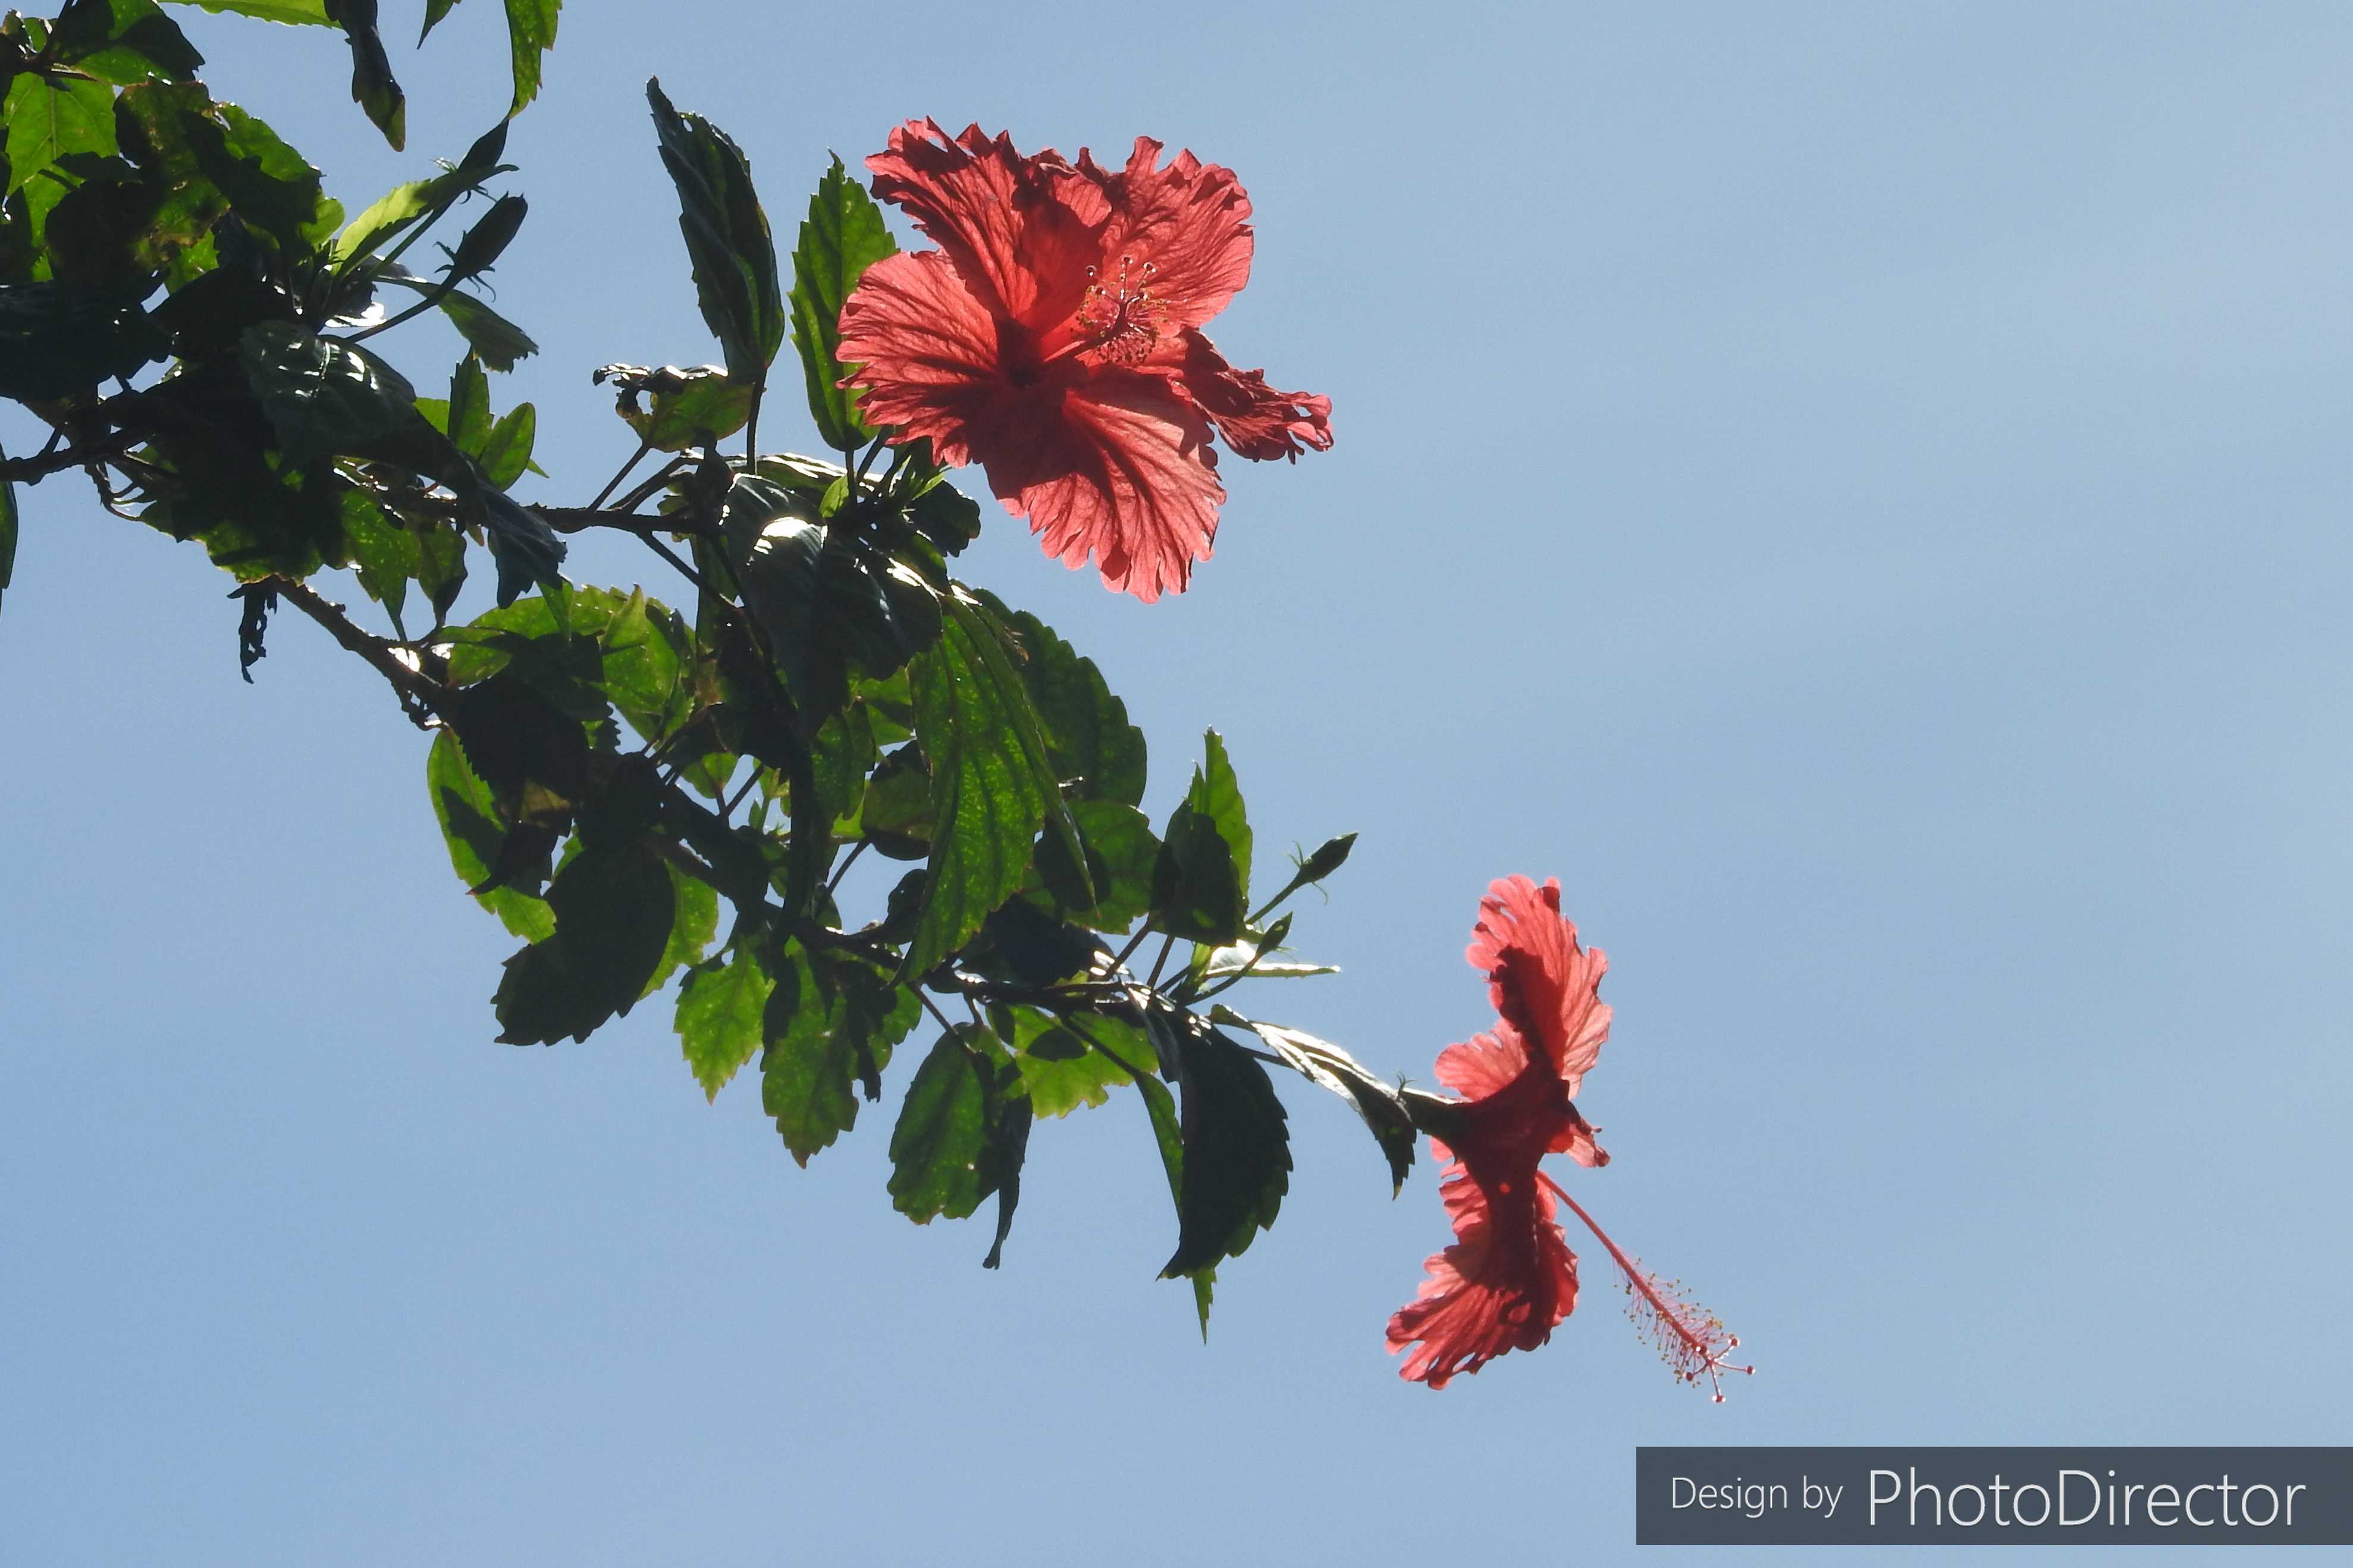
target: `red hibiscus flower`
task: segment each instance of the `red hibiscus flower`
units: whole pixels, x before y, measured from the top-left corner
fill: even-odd
[[[1448,1047],[1437,1060],[1439,1080],[1463,1098],[1447,1112],[1447,1136],[1432,1147],[1446,1165],[1440,1190],[1457,1240],[1430,1260],[1419,1298],[1391,1317],[1387,1338],[1393,1352],[1412,1348],[1400,1374],[1435,1388],[1508,1351],[1535,1349],[1576,1306],[1577,1262],[1556,1217],[1556,1200],[1567,1205],[1601,1242],[1624,1276],[1635,1317],[1685,1382],[1738,1370],[1724,1359],[1738,1341],[1717,1321],[1626,1257],[1571,1196],[1539,1169],[1546,1153],[1562,1153],[1590,1168],[1609,1163],[1571,1099],[1608,1037],[1612,1010],[1597,994],[1608,962],[1600,951],[1580,948],[1575,927],[1559,913],[1559,884],[1514,877],[1490,885],[1465,957],[1488,975],[1499,1022],[1493,1031]]]
[[[994,493],[1071,567],[1093,558],[1107,585],[1148,601],[1186,587],[1193,562],[1208,557],[1223,497],[1211,437],[1245,458],[1268,459],[1330,447],[1328,398],[1271,389],[1260,372],[1234,370],[1198,330],[1246,284],[1253,249],[1249,201],[1231,173],[1183,153],[1161,167],[1161,143],[1140,137],[1124,169],[1107,172],[1082,151],[1075,166],[1050,151],[1027,157],[973,126],[955,139],[925,120],[894,130],[886,151],[867,160],[876,196],[902,206],[940,249],[886,257],[865,272],[842,310],[840,355],[863,395],[862,414],[899,442],[927,437],[942,462],[983,464]]]

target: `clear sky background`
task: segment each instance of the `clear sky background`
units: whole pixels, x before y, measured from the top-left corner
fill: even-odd
[[[2337,5],[997,6],[575,4],[510,151],[533,210],[495,281],[544,351],[493,391],[539,406],[543,499],[584,500],[630,446],[592,366],[712,359],[640,92],[647,74],[738,137],[786,238],[830,147],[856,162],[908,115],[1103,153],[1145,132],[1237,170],[1258,206],[1257,272],[1214,334],[1238,363],[1334,397],[1336,449],[1286,468],[1232,463],[1219,551],[1184,597],[1145,607],[1050,563],[1000,516],[964,566],[1093,655],[1152,739],[1157,817],[1213,723],[1228,736],[1262,847],[1364,834],[1295,942],[1348,971],[1251,1004],[1412,1075],[1490,1017],[1461,948],[1489,878],[1557,875],[1586,936],[1609,952],[1617,1031],[1579,1099],[1617,1162],[1571,1180],[1620,1239],[1724,1314],[1762,1366],[1719,1407],[1670,1381],[1624,1321],[1603,1259],[1554,1342],[1435,1394],[1397,1380],[1381,1330],[1448,1233],[1426,1162],[1399,1200],[1345,1107],[1288,1082],[1299,1168],[1278,1226],[1225,1270],[1206,1348],[1184,1285],[1155,1280],[1175,1229],[1143,1112],[1131,1096],[1038,1130],[1004,1270],[982,1271],[987,1224],[908,1226],[883,1194],[891,1100],[804,1172],[783,1152],[747,1077],[706,1107],[657,1003],[579,1047],[499,1047],[488,1001],[511,943],[449,874],[422,784],[424,744],[373,676],[290,615],[249,689],[237,680],[230,584],[195,551],[104,517],[67,475],[25,493],[25,539],[0,631],[0,1559],[13,1564],[936,1564],[1589,1563],[1630,1558],[1637,1443],[2313,1443],[2347,1441],[2348,942],[2353,936],[2353,13]],[[414,55],[414,5],[387,5],[414,154],[391,155],[350,103],[334,37],[190,15],[212,81],[319,161],[349,207],[466,147],[506,101],[497,8],[473,0]],[[428,390],[456,351],[432,331],[391,340]],[[576,576],[638,581],[637,558],[584,546]]]

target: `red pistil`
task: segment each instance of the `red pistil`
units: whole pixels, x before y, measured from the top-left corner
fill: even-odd
[[[1754,1366],[1730,1363],[1727,1355],[1740,1344],[1739,1337],[1728,1332],[1719,1317],[1686,1299],[1679,1284],[1662,1281],[1625,1254],[1579,1204],[1548,1174],[1539,1172],[1539,1179],[1600,1241],[1622,1273],[1631,1300],[1628,1314],[1660,1348],[1665,1362],[1681,1380],[1694,1384],[1704,1376],[1709,1381],[1715,1402],[1724,1402],[1719,1376],[1728,1372],[1754,1375]]]

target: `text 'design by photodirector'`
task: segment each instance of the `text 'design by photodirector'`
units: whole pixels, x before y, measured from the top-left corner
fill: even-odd
[[[1637,1542],[1641,1544],[1873,1544],[1928,1542],[2127,1544],[2353,1544],[2353,1447],[1644,1447],[1637,1449]]]

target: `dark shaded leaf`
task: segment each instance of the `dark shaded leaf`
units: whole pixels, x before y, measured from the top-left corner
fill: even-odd
[[[396,152],[405,149],[405,98],[393,72],[377,28],[378,0],[323,0],[327,16],[344,31],[353,55],[352,96]]]
[[[1177,1248],[1163,1269],[1164,1278],[1188,1274],[1245,1251],[1259,1230],[1272,1226],[1286,1191],[1291,1164],[1285,1112],[1263,1068],[1229,1037],[1213,1028],[1187,1035],[1177,1057],[1184,1152]]]
[[[761,386],[784,334],[786,320],[771,234],[754,189],[746,158],[730,138],[701,117],[678,111],[651,79],[647,89],[657,129],[661,157],[679,193],[681,225],[703,318],[721,342],[728,374],[744,385]]]
[[[1029,897],[1062,913],[1065,917],[1100,931],[1124,932],[1151,907],[1153,879],[1162,847],[1142,813],[1134,807],[1106,801],[1071,802],[1069,812],[1085,852],[1087,876],[1080,877],[1063,839],[1051,832],[1042,835],[1037,846],[1037,885]]]
[[[887,754],[865,782],[859,825],[860,833],[883,855],[902,861],[927,858],[933,824],[931,770],[919,746],[910,742]]]
[[[612,1015],[625,1015],[642,994],[665,953],[678,910],[669,869],[650,844],[641,841],[618,847],[587,848],[564,865],[547,889],[546,900],[556,918],[556,934],[579,984]]]
[[[136,305],[67,283],[47,281],[0,286],[0,396],[30,402],[58,399],[90,391],[102,380],[133,374],[142,366],[169,353],[169,342],[162,330]]]
[[[1032,697],[1057,773],[1071,798],[1137,805],[1145,785],[1146,747],[1143,732],[1130,722],[1124,702],[1110,692],[1097,667],[1031,614],[1009,611],[991,595],[978,595],[1012,632],[1024,656],[1019,668]]]
[[[840,452],[854,449],[871,440],[874,433],[857,415],[857,395],[839,386],[846,371],[838,359],[839,321],[843,305],[864,268],[897,249],[874,203],[837,156],[821,180],[798,234],[791,301],[794,338],[804,366],[809,405],[825,446]]]
[[[501,858],[509,831],[494,793],[474,773],[454,735],[446,731],[437,736],[427,756],[427,783],[453,868],[469,889],[482,888],[493,879],[493,868]],[[537,943],[554,934],[554,916],[543,900],[511,886],[497,886],[473,894],[478,903],[498,918],[512,934]]]
[[[812,723],[840,710],[848,700],[850,674],[885,677],[938,641],[942,608],[937,592],[919,573],[881,552],[871,541],[847,528],[837,528],[817,520],[806,496],[759,476],[737,478],[727,500],[723,530],[745,605],[756,619],[806,721]]]
[[[19,533],[19,514],[16,488],[12,480],[0,479],[0,602],[4,602],[5,591],[11,584]]]
[[[421,419],[415,410],[415,390],[399,374],[364,352],[332,339],[312,336],[289,321],[263,321],[247,329],[240,339],[240,357],[248,383],[276,433],[288,462],[302,466],[339,454],[367,454]]]
[[[911,1082],[889,1147],[894,1171],[888,1184],[895,1208],[922,1225],[935,1217],[966,1218],[992,1193],[1000,1196],[999,1222],[985,1267],[997,1268],[1018,1196],[1018,1183],[1032,1118],[1030,1105],[1002,1044],[986,1028],[961,1025],[936,1043]]]
[[[1351,1103],[1375,1136],[1393,1176],[1393,1191],[1400,1190],[1414,1161],[1417,1131],[1397,1086],[1378,1078],[1338,1047],[1303,1032],[1238,1017],[1221,1007],[1215,1011],[1219,1020],[1252,1029],[1287,1066]]]
[[[204,63],[202,56],[191,46],[178,26],[150,0],[70,0],[55,21],[49,47],[57,59],[112,82],[129,84],[154,78],[186,81]]]
[[[1154,927],[1175,935],[1213,944],[1228,943],[1241,934],[1247,921],[1251,837],[1239,787],[1219,735],[1214,730],[1206,733],[1207,763],[1196,770],[1188,793],[1171,816],[1155,869],[1152,901]]]

